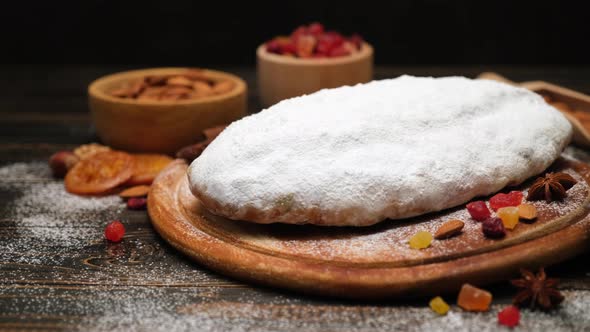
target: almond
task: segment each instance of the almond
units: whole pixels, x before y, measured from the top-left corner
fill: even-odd
[[[528,204],[521,204],[517,207],[518,209],[519,216],[521,219],[528,220],[532,220],[536,218],[537,218],[537,210],[534,205]]]
[[[232,90],[234,85],[232,81],[222,81],[216,83],[213,88],[213,92],[216,94],[223,94],[228,92]]]
[[[137,186],[131,187],[120,192],[119,195],[121,198],[142,197],[147,196],[148,193],[150,189],[150,186],[146,185],[139,185]]]
[[[213,94],[213,90],[210,85],[202,81],[195,81],[197,82],[193,82],[192,86],[195,91],[195,96],[198,97],[203,97],[208,96]]]
[[[444,239],[449,238],[456,235],[460,233],[464,226],[464,222],[460,221],[462,220],[453,219],[446,222],[440,226],[437,230],[435,234],[435,239]]]
[[[190,69],[182,75],[193,81],[198,81],[209,82],[209,79],[203,70],[197,69]]]
[[[183,76],[175,76],[170,78],[169,78],[166,83],[168,85],[177,86],[181,86],[191,88],[193,84],[193,82],[187,78]]]

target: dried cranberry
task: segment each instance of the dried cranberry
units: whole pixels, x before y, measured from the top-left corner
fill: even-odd
[[[123,225],[120,221],[116,220],[111,222],[105,227],[105,229],[104,234],[106,239],[112,242],[120,242],[122,239],[125,233],[125,229]]]
[[[487,219],[482,222],[482,230],[485,236],[491,238],[501,238],[505,236],[505,229],[503,223],[501,219],[496,217],[492,217]]]
[[[517,206],[521,204],[523,197],[522,192],[518,191],[511,191],[509,194],[499,193],[494,196],[490,199],[490,207],[495,211],[502,207],[513,206]]]
[[[316,37],[324,33],[324,26],[320,23],[315,22],[315,23],[310,24],[308,28],[308,32]]]
[[[290,38],[296,43],[299,38],[303,36],[309,35],[309,32],[307,27],[305,26],[300,26],[297,28],[291,33]]]
[[[518,325],[520,320],[520,312],[518,307],[512,305],[505,308],[501,311],[498,314],[498,323],[502,325],[510,327],[514,327]]]
[[[348,48],[343,44],[339,46],[331,49],[329,53],[329,56],[332,57],[345,56],[350,54],[350,52]]]
[[[491,213],[486,205],[487,204],[483,201],[475,201],[467,204],[467,209],[473,219],[477,221],[481,221],[485,220],[491,216]]]
[[[131,210],[142,210],[146,208],[147,206],[147,199],[144,197],[132,197],[127,200],[127,208]]]
[[[363,41],[362,37],[358,34],[354,33],[349,39],[349,41],[353,43],[356,47],[358,49],[360,49],[362,45]]]
[[[279,40],[275,39],[272,40],[266,43],[266,48],[267,52],[279,54],[283,53],[282,52],[282,46]]]

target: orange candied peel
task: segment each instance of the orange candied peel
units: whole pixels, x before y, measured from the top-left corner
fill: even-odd
[[[126,184],[129,185],[147,185],[151,184],[160,171],[164,169],[173,159],[167,155],[159,154],[134,154],[133,156],[135,160],[135,166],[133,174]]]
[[[492,294],[489,292],[466,283],[462,287],[458,296],[457,303],[461,308],[467,311],[471,311],[478,312],[488,311],[492,300]]]

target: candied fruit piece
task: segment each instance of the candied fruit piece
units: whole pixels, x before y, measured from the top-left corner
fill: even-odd
[[[147,199],[144,197],[131,197],[127,202],[127,208],[131,210],[142,210],[146,209],[147,205]]]
[[[409,243],[410,247],[414,249],[424,249],[430,246],[431,243],[433,239],[432,235],[428,232],[424,231],[419,231],[414,235],[410,238]]]
[[[519,209],[516,207],[509,206],[511,207],[505,207],[498,209],[497,214],[499,218],[501,218],[503,224],[506,229],[514,229],[518,223],[519,221]]]
[[[324,33],[324,27],[321,23],[315,22],[311,24],[310,24],[308,28],[308,32],[316,37]]]
[[[517,207],[518,209],[519,216],[522,220],[523,219],[528,221],[536,219],[537,215],[537,210],[534,205],[528,204],[521,204]]]
[[[475,201],[467,204],[467,209],[472,218],[477,221],[481,221],[485,220],[491,216],[491,213],[485,203],[486,202],[480,201]]]
[[[457,303],[461,308],[467,311],[488,311],[492,300],[492,294],[489,292],[466,283],[462,287],[458,296]]]
[[[495,212],[500,208],[510,206],[517,206],[521,204],[523,197],[522,192],[518,191],[511,191],[509,194],[499,193],[494,196],[490,199],[490,206]]]
[[[512,305],[505,308],[501,311],[498,314],[498,323],[505,326],[510,327],[514,327],[518,325],[520,320],[520,311],[518,307]]]
[[[446,315],[449,310],[450,310],[450,306],[439,296],[438,296],[434,298],[429,302],[429,304],[430,308],[435,312],[440,315]]]
[[[304,35],[306,36],[301,36],[297,39],[296,43],[296,47],[297,51],[296,54],[300,57],[311,57],[311,54],[312,56],[317,41],[315,37],[310,35]]]
[[[125,227],[120,221],[116,220],[111,222],[105,227],[105,229],[104,234],[106,239],[109,241],[114,242],[120,242],[124,236],[125,232]]]
[[[278,40],[274,39],[266,43],[266,48],[267,52],[272,53],[280,54],[282,51],[282,46],[280,42]]]
[[[349,49],[343,44],[339,46],[331,49],[329,53],[329,56],[332,57],[336,57],[349,55],[351,53]]]
[[[500,238],[505,236],[505,228],[501,219],[496,217],[492,217],[487,219],[482,222],[482,230],[485,236],[491,238]]]

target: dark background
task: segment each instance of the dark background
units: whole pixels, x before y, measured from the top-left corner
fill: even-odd
[[[376,48],[376,64],[411,65],[440,64],[587,64],[590,53],[590,14],[581,1],[576,2],[542,1],[457,1],[423,0],[327,2],[313,1],[232,2],[224,1],[94,1],[36,1],[4,2],[0,14],[0,27],[3,49],[0,55],[3,64],[89,64],[218,66],[225,65],[255,65],[255,46],[278,34],[287,34],[299,24],[320,21],[330,28],[346,33],[358,32]]]

